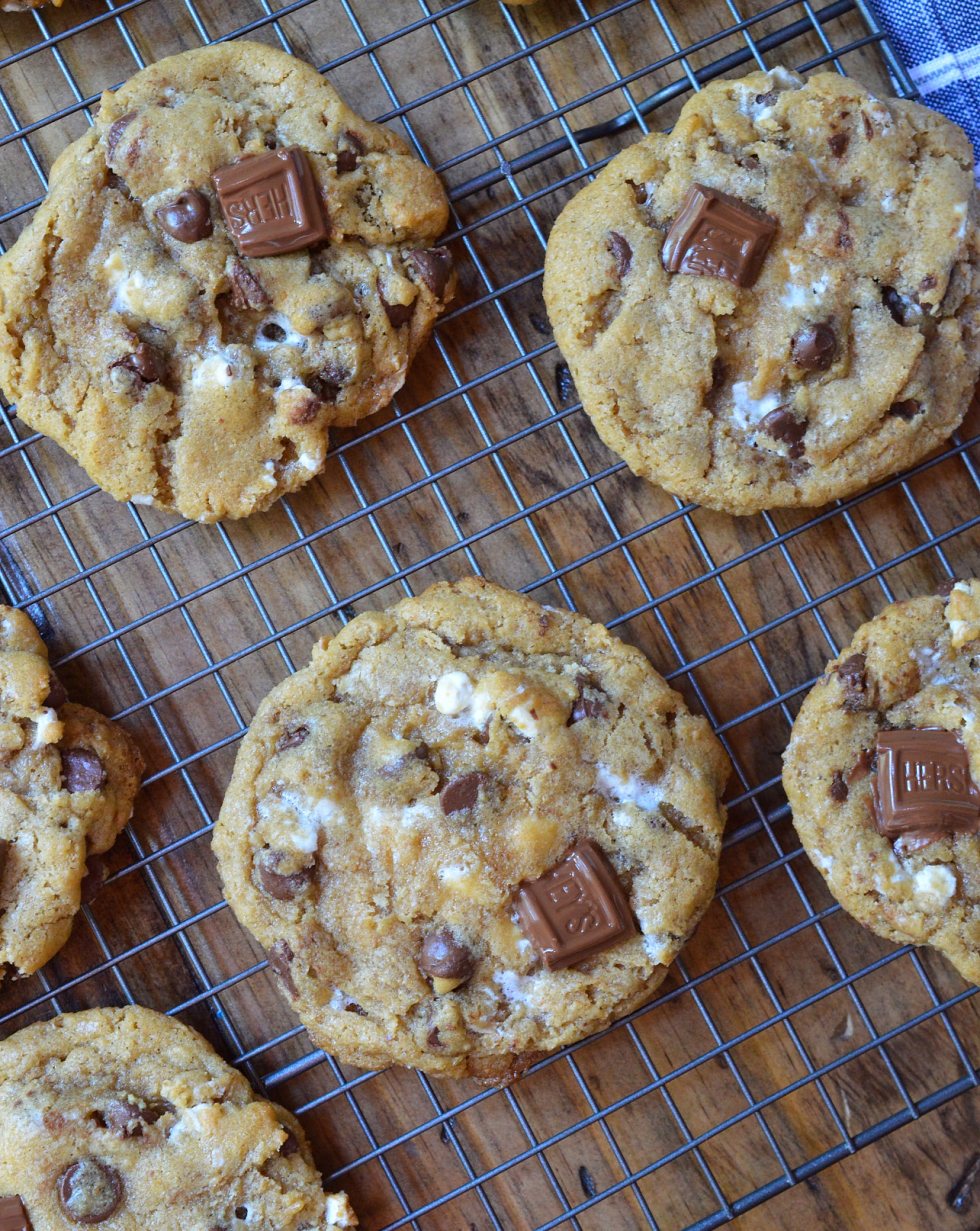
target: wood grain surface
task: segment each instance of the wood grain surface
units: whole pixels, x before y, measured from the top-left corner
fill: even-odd
[[[667,101],[644,122],[661,129],[673,121],[695,74],[725,57],[731,75],[752,67],[753,48],[730,23],[764,11],[758,0],[660,0],[669,27],[648,0],[551,0],[511,11],[490,0],[427,5],[426,0],[195,0],[67,0],[63,9],[0,18],[0,239],[9,244],[31,216],[53,158],[86,127],[86,104],[137,66],[245,27],[322,66],[357,110],[399,127],[443,173],[454,198],[453,241],[462,291],[392,409],[338,439],[323,474],[298,496],[246,522],[206,528],[112,502],[54,447],[7,416],[0,425],[0,568],[9,590],[38,619],[71,694],[118,716],[143,746],[150,769],[133,822],[108,859],[109,883],[84,911],[68,946],[38,977],[0,989],[0,1034],[56,1011],[133,1000],[181,1014],[282,1102],[301,1111],[324,1173],[338,1173],[371,1231],[433,1204],[414,1224],[429,1231],[526,1231],[613,1190],[563,1225],[594,1231],[683,1228],[873,1127],[976,1071],[980,1041],[977,1000],[941,958],[895,950],[843,916],[798,848],[779,785],[780,756],[801,697],[828,657],[890,598],[917,594],[980,565],[975,446],[953,447],[903,479],[819,515],[782,511],[745,520],[689,509],[635,478],[597,441],[561,369],[541,303],[541,263],[550,223],[593,166],[635,138],[637,126],[582,146],[564,137],[632,109],[659,90]],[[721,731],[736,765],[720,895],[653,1006],[501,1092],[399,1072],[364,1076],[317,1054],[272,985],[261,953],[224,907],[208,840],[241,734],[262,696],[353,614],[475,569],[548,602],[573,604],[638,646]],[[976,1151],[978,1094],[969,1094],[743,1216],[746,1230],[808,1226],[854,1230],[976,1228],[980,1205],[954,1214],[945,1196]],[[753,40],[775,40],[765,62],[804,64],[867,34],[856,11],[839,2],[821,31],[810,17],[828,5],[788,3],[750,27]],[[875,45],[841,54],[839,66],[883,92],[890,89]],[[975,411],[959,438],[970,441],[980,425]],[[531,155],[552,140],[558,147],[540,162]]]

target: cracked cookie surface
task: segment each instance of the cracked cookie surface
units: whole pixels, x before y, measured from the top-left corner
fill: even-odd
[[[301,1127],[291,1113],[257,1096],[243,1076],[224,1062],[201,1035],[170,1018],[140,1007],[81,1011],[28,1027],[0,1044],[0,1196],[20,1197],[34,1231],[63,1231],[67,1226],[104,1224],[122,1231],[229,1231],[243,1222],[262,1231],[309,1231],[358,1225],[344,1194],[325,1194]]]
[[[930,944],[943,953],[966,979],[980,984],[980,835],[962,832],[931,840],[887,837],[878,832],[873,787],[877,770],[876,741],[879,731],[936,728],[956,733],[967,751],[972,780],[980,784],[980,581],[958,582],[950,593],[894,603],[859,629],[850,645],[833,661],[808,695],[795,722],[785,757],[783,779],[797,831],[809,856],[844,909],[877,934],[899,943]]]
[[[649,998],[712,898],[725,815],[719,800],[729,768],[725,756],[704,718],[693,716],[639,651],[616,640],[603,627],[475,578],[437,586],[384,612],[364,614],[314,649],[312,663],[273,690],[259,708],[239,753],[213,839],[228,899],[239,919],[269,951],[270,965],[313,1038],[334,1055],[361,1066],[410,1065],[435,1073],[501,1082],[514,1078],[539,1056],[590,1033]],[[565,969],[549,969],[519,922],[515,899],[521,884],[544,876],[581,843],[593,843],[608,860],[638,931]]]
[[[29,617],[16,609],[0,606],[0,982],[6,969],[23,977],[36,971],[56,953],[66,941],[79,906],[87,858],[107,851],[131,816],[143,766],[141,755],[127,732],[89,707],[67,702],[62,686],[50,669],[45,645]]]
[[[173,509],[200,521],[246,516],[305,484],[323,465],[330,426],[348,426],[385,406],[404,382],[409,365],[455,284],[447,250],[433,247],[447,220],[447,200],[436,175],[412,156],[402,138],[354,114],[312,66],[260,44],[238,41],[182,53],[145,69],[104,100],[93,128],[63,153],[52,170],[50,192],[32,222],[0,264],[0,383],[26,423],[56,440],[114,497]],[[242,257],[227,230],[212,181],[215,170],[273,149],[299,149],[309,165],[329,231],[326,242],[275,256]]]
[[[858,82],[826,72],[803,79],[779,69],[709,84],[687,102],[671,134],[651,134],[620,154],[564,208],[548,240],[544,292],[554,331],[584,405],[603,440],[639,475],[686,499],[739,515],[781,506],[814,505],[854,492],[914,462],[942,443],[964,417],[980,366],[980,220],[969,140],[953,122],[913,102],[876,98]],[[720,277],[665,271],[662,252],[668,231],[694,183],[718,189],[775,220],[777,229],[755,285],[744,287]]]

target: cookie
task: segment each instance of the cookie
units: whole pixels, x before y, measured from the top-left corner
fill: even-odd
[[[236,916],[268,950],[270,965],[314,1041],[344,1061],[369,1068],[400,1063],[438,1074],[500,1082],[515,1078],[538,1057],[590,1033],[649,998],[712,898],[725,815],[719,801],[729,767],[705,719],[693,716],[641,653],[585,619],[474,578],[437,586],[384,612],[363,614],[314,650],[311,664],[278,686],[261,704],[242,745],[213,839],[226,892]]]
[[[980,217],[970,142],[955,124],[917,103],[877,98],[859,83],[828,72],[808,78],[777,69],[711,83],[688,100],[671,134],[653,133],[615,157],[564,209],[549,238],[543,286],[548,312],[584,407],[602,438],[635,472],[687,500],[739,515],[782,506],[812,506],[851,494],[915,462],[942,443],[965,415],[980,366]]]
[[[899,943],[929,944],[944,954],[967,980],[980,984],[980,744],[980,581],[958,582],[949,593],[892,604],[859,629],[849,647],[828,668],[802,704],[785,757],[783,779],[795,826],[806,851],[845,910],[879,935]]]
[[[37,8],[50,3],[55,7],[59,7],[63,4],[64,0],[0,0],[0,11],[13,12],[17,12]]]
[[[412,156],[402,138],[354,114],[313,67],[268,46],[239,41],[186,52],[153,65],[104,98],[95,125],[56,160],[46,201],[0,265],[0,383],[26,423],[57,441],[115,498],[172,509],[200,522],[246,516],[305,484],[322,468],[330,427],[351,425],[389,403],[455,285],[449,252],[434,245],[447,220],[447,200],[436,175]]]
[[[243,1222],[262,1231],[298,1231],[358,1225],[345,1194],[325,1194],[303,1131],[291,1113],[257,1096],[243,1076],[226,1064],[198,1033],[164,1015],[136,1006],[68,1014],[30,1026],[0,1044],[0,1225],[24,1231],[61,1231],[69,1226],[101,1224],[150,1231],[228,1231]]]
[[[24,976],[34,973],[64,945],[79,907],[87,858],[107,852],[131,815],[143,768],[141,754],[127,732],[94,710],[66,701],[64,690],[49,666],[46,647],[28,616],[13,608],[0,606],[0,983],[5,973]]]

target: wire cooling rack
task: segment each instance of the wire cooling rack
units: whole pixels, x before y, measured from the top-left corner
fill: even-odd
[[[108,499],[61,452],[2,411],[0,568],[10,599],[36,618],[71,693],[117,716],[139,739],[151,764],[133,823],[107,860],[105,886],[86,903],[69,946],[36,978],[0,989],[0,1032],[73,1008],[134,1000],[180,1015],[206,1032],[254,1081],[301,1113],[325,1172],[348,1189],[367,1228],[711,1228],[729,1221],[977,1084],[980,1029],[973,992],[935,955],[889,947],[843,916],[799,850],[779,786],[779,761],[797,705],[826,660],[882,604],[978,568],[976,421],[937,456],[872,491],[814,514],[781,512],[738,521],[685,505],[636,480],[595,439],[556,351],[539,296],[546,232],[563,203],[613,153],[650,127],[667,128],[691,90],[713,77],[778,63],[845,70],[884,90],[909,95],[913,87],[861,0],[786,0],[766,7],[737,0],[551,0],[513,11],[488,0],[293,0],[69,0],[63,9],[0,18],[0,239],[9,244],[39,204],[53,157],[88,124],[98,93],[149,61],[201,42],[244,34],[276,43],[321,65],[361,112],[397,126],[448,183],[463,289],[391,410],[336,440],[323,475],[306,490],[248,522],[203,528]],[[344,1069],[312,1046],[271,984],[263,957],[223,905],[208,839],[240,736],[262,695],[356,611],[388,603],[438,578],[474,571],[591,614],[636,643],[712,722],[736,766],[719,896],[656,1000],[606,1032],[540,1064],[511,1090]]]

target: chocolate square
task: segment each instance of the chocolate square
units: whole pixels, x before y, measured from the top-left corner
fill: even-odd
[[[980,794],[971,777],[968,754],[959,736],[952,732],[935,728],[880,732],[877,737],[878,764],[874,795],[876,827],[886,837],[927,837],[933,840],[955,833],[972,833],[980,830]]]
[[[0,1231],[32,1231],[31,1221],[19,1196],[0,1197]]]
[[[723,192],[695,183],[690,188],[663,245],[662,256],[664,266],[667,271],[724,278],[741,287],[751,287],[757,279],[777,226],[777,222],[767,214]]]
[[[636,934],[637,930],[626,895],[605,855],[591,839],[580,839],[560,863],[537,880],[523,882],[518,889],[516,907],[520,927],[534,945],[548,969],[559,970],[592,957]]]
[[[321,205],[317,186],[304,151],[294,147],[246,157],[213,173],[213,181],[226,224],[240,253],[245,256],[259,257],[289,253],[328,238],[328,228]]]

